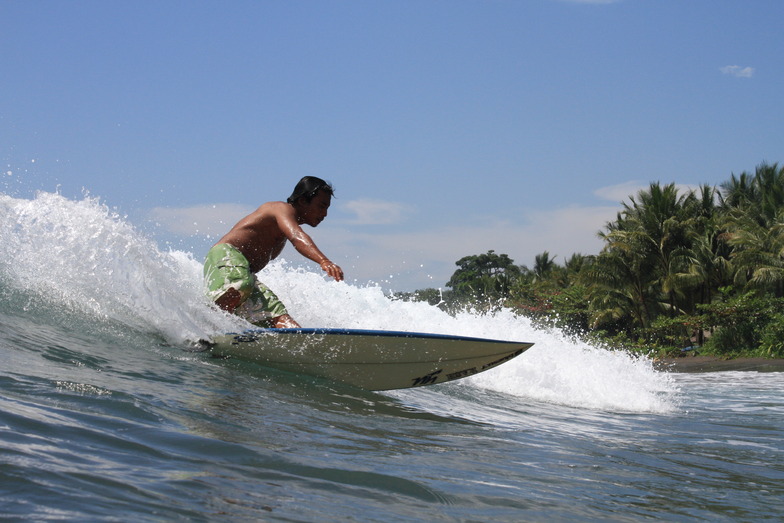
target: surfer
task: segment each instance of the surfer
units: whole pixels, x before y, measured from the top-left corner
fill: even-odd
[[[204,274],[207,294],[220,309],[236,314],[259,326],[281,328],[296,328],[301,327],[288,313],[284,305],[272,291],[257,279],[256,274],[280,254],[288,239],[300,254],[320,265],[321,269],[337,281],[343,281],[343,270],[323,254],[300,225],[306,224],[314,228],[326,218],[334,190],[330,183],[316,177],[306,176],[299,181],[286,202],[277,201],[264,203],[256,210],[242,219],[210,249],[205,259]]]

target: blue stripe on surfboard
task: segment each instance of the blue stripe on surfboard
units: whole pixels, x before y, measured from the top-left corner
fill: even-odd
[[[242,331],[241,333],[233,332],[226,333],[226,335],[295,334],[306,334],[361,336],[390,337],[406,338],[435,339],[458,341],[467,341],[506,344],[519,344],[528,342],[523,342],[483,338],[441,334],[398,331],[334,328],[286,328],[282,329],[264,328],[258,328]]]

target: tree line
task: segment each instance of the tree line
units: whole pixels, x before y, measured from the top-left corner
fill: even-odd
[[[547,250],[536,256],[533,267],[518,265],[507,255],[491,251],[461,258],[444,291],[431,288],[396,295],[401,299],[427,301],[450,312],[468,308],[484,310],[506,307],[544,327],[557,327],[574,335],[620,347],[669,352],[695,348],[708,354],[784,357],[784,167],[763,163],[752,173],[744,172],[715,187],[703,185],[694,190],[681,191],[673,184],[652,183],[622,204],[622,209],[598,234],[604,244],[598,255],[573,254],[561,264]]]

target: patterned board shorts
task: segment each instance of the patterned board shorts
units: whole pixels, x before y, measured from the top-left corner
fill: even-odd
[[[242,300],[240,306],[235,309],[235,314],[256,325],[264,327],[270,326],[271,319],[288,313],[284,305],[272,290],[258,280],[250,270],[250,264],[244,255],[235,247],[229,244],[222,243],[213,246],[207,254],[204,266],[204,276],[207,296],[214,302],[231,288],[239,291]]]

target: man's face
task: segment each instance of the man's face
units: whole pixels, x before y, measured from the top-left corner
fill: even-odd
[[[326,218],[331,202],[331,195],[323,191],[319,191],[308,204],[302,200],[297,201],[297,207],[300,222],[315,227]]]

